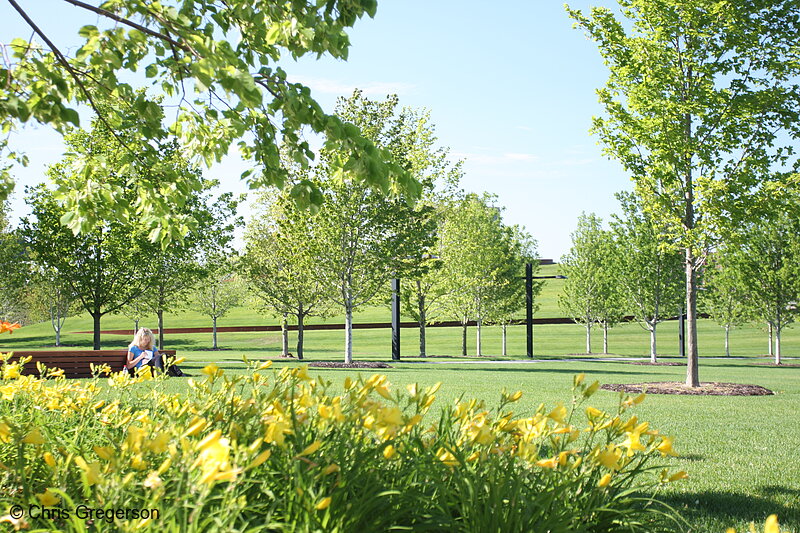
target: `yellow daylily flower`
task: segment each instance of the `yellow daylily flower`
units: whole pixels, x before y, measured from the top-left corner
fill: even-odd
[[[607,473],[599,480],[597,486],[603,488],[601,487],[605,487],[611,482],[612,476],[610,473]]]
[[[668,478],[668,482],[672,482],[688,478],[688,474],[684,471],[679,471]]]
[[[295,457],[299,457],[313,454],[319,449],[321,445],[321,441],[317,440],[308,446]]]
[[[674,456],[678,455],[674,450],[672,446],[673,439],[670,437],[664,437],[661,443],[655,448],[664,456],[668,456],[666,455]]]
[[[55,469],[56,463],[54,456],[49,452],[45,452],[43,455],[43,459],[48,466]]]
[[[333,499],[329,496],[324,498],[318,502],[315,506],[316,511],[317,510],[323,510],[329,507]]]
[[[773,514],[768,516],[765,523],[764,533],[780,533],[780,529],[778,521],[777,515]]]
[[[75,464],[84,472],[87,483],[91,486],[100,483],[102,479],[100,471],[100,462],[87,463],[81,456],[75,456]]]
[[[396,450],[394,446],[390,444],[390,445],[386,446],[383,451],[383,457],[386,459],[390,459],[396,454]]]
[[[555,469],[559,464],[559,460],[558,456],[553,458],[540,460],[535,463],[535,465],[544,468]]]
[[[30,444],[39,445],[44,444],[45,440],[38,428],[35,428],[27,433],[22,440],[23,443]]]
[[[327,475],[338,472],[341,470],[339,466],[338,465],[334,463],[327,466],[322,472],[323,475]]]
[[[565,423],[565,418],[567,414],[567,409],[563,404],[559,403],[547,416],[549,418],[559,423]]]
[[[56,505],[61,501],[59,496],[51,492],[50,488],[47,488],[44,493],[38,494],[34,494],[39,501],[43,507],[52,507]]]
[[[269,458],[271,454],[271,450],[265,450],[258,455],[248,466],[247,469],[251,469],[256,467],[264,463]]]

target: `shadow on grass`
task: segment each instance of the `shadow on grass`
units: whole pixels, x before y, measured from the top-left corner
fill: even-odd
[[[754,522],[760,526],[769,515],[776,514],[782,527],[795,531],[800,525],[800,506],[797,501],[799,491],[793,488],[777,486],[764,486],[757,488],[758,492],[767,495],[780,495],[789,495],[794,502],[789,504],[776,502],[774,497],[760,497],[749,494],[710,491],[665,495],[659,499],[677,510],[686,518],[693,522],[704,517],[714,519],[727,526],[733,526],[732,521]]]

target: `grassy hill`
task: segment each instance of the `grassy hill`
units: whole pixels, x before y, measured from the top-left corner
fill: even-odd
[[[280,353],[280,336],[276,333],[219,333],[220,351],[208,351],[211,345],[211,333],[166,335],[165,346],[202,360],[239,359],[243,353],[258,357],[271,357]],[[560,356],[585,352],[585,330],[580,325],[541,325],[534,328],[535,356]],[[609,335],[609,351],[621,355],[646,355],[649,349],[649,334],[637,324],[631,323],[611,328]],[[49,321],[25,327],[0,339],[0,350],[45,348],[54,345],[54,334]],[[354,356],[363,359],[387,359],[391,346],[391,334],[389,329],[354,331]],[[339,331],[308,331],[306,335],[306,356],[311,359],[340,359],[343,348],[343,333]],[[731,335],[732,356],[756,356],[767,352],[767,335],[763,328],[749,326],[735,329]],[[461,328],[428,328],[428,354],[438,356],[455,356],[460,354]],[[86,313],[67,318],[62,335],[62,344],[91,348],[91,334],[84,333],[92,330],[91,318]],[[724,331],[711,320],[699,320],[700,355],[724,355]],[[560,279],[547,279],[536,302],[540,305],[535,317],[562,317],[557,301],[565,281]],[[277,318],[264,316],[245,306],[239,306],[217,322],[219,326],[272,325],[278,324]],[[131,329],[131,336],[105,335],[101,338],[103,347],[126,347],[133,333],[133,322],[121,315],[108,315],[102,319],[102,329]],[[165,327],[211,327],[211,320],[193,311],[186,310],[165,315]],[[677,354],[677,321],[660,324],[658,338],[659,353],[669,355]],[[500,327],[483,327],[483,352],[485,356],[497,357],[502,352]],[[511,357],[525,356],[525,331],[523,326],[509,327],[508,352]],[[362,310],[355,315],[354,322],[390,322],[390,313],[387,307],[374,306]],[[403,329],[401,336],[401,355],[418,356],[418,332],[414,329]],[[783,335],[783,353],[787,356],[800,356],[800,334],[794,329],[788,328]],[[597,327],[593,334],[593,352],[602,352],[602,333]],[[327,319],[311,318],[308,323],[343,323],[343,317],[335,316]],[[558,275],[558,265],[545,265],[536,275]],[[475,328],[470,328],[468,339],[469,354],[475,354]],[[142,325],[155,328],[155,318],[143,320]],[[292,333],[289,339],[293,346],[295,339]],[[403,315],[403,321],[412,319]]]

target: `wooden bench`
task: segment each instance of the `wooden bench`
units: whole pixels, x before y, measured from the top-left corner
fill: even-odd
[[[83,378],[92,377],[91,364],[97,365],[108,364],[114,372],[121,371],[126,364],[127,350],[114,350],[14,350],[9,362],[17,361],[21,357],[32,356],[31,360],[26,363],[22,373],[26,375],[30,374],[35,375],[39,374],[36,364],[37,360],[49,368],[59,368],[63,370],[66,378]],[[160,350],[159,352],[162,356],[175,356],[176,350]]]

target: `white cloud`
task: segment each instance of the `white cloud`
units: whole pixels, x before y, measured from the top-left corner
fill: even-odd
[[[416,85],[402,82],[370,82],[362,84],[353,84],[327,78],[322,78],[303,76],[290,76],[291,81],[301,83],[309,87],[314,92],[337,95],[349,95],[357,88],[361,89],[366,96],[385,96],[389,94],[406,94],[414,90]]]

